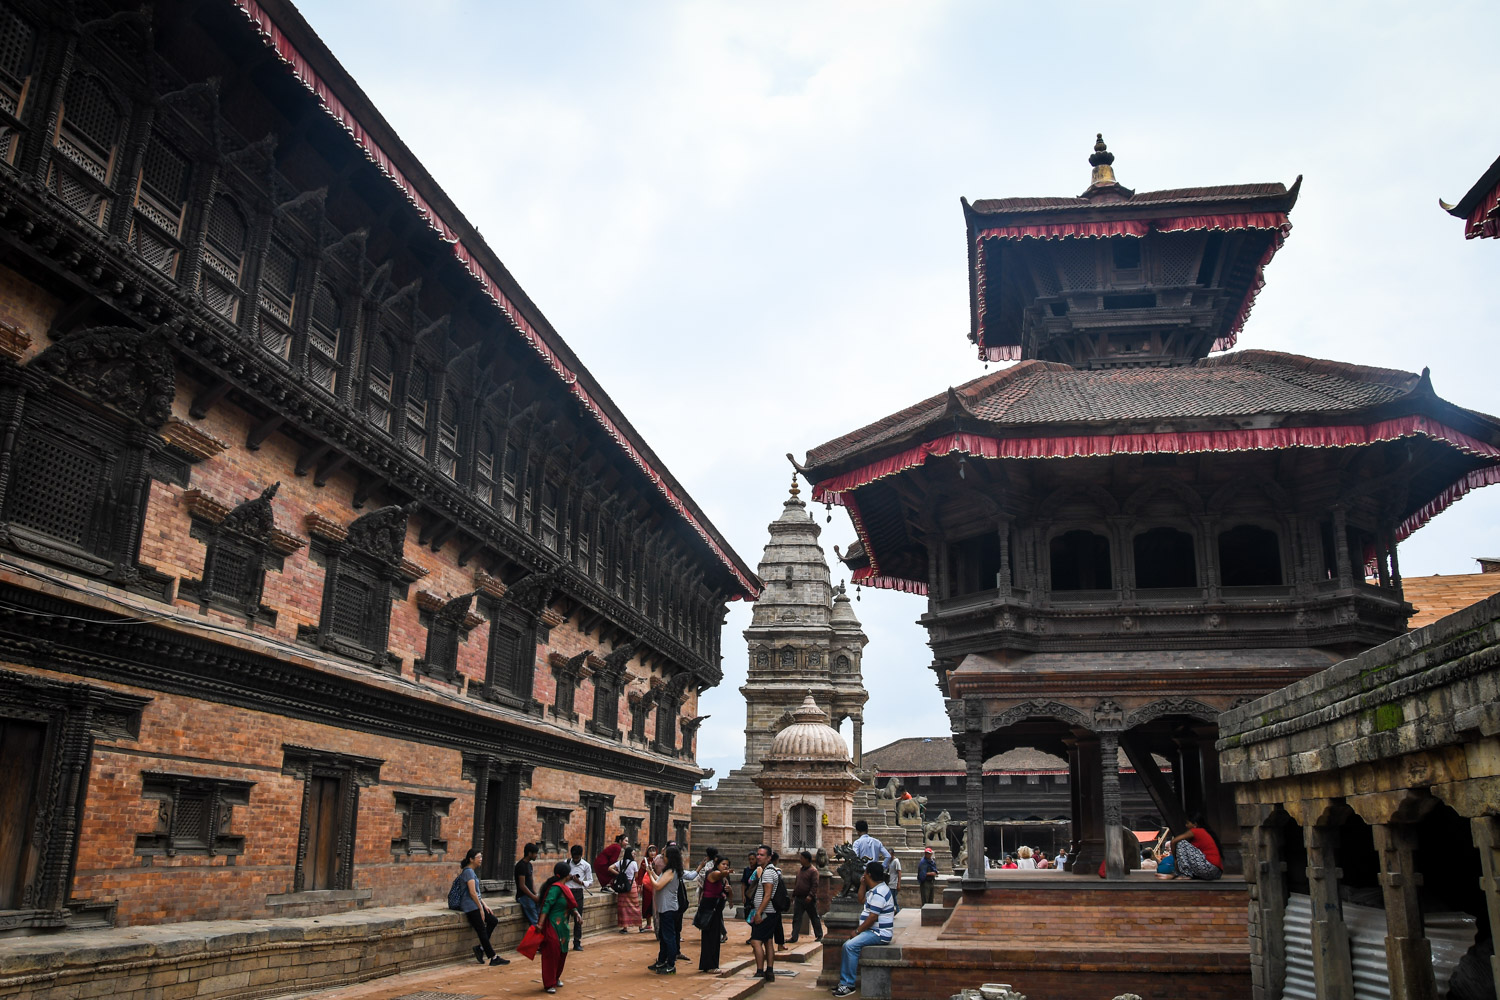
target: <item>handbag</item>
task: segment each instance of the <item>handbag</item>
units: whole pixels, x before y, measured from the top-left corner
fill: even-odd
[[[714,916],[723,904],[723,897],[716,897],[705,900],[701,900],[695,912],[692,924],[696,929],[707,930]]]
[[[530,926],[517,946],[517,951],[530,960],[534,960],[543,941],[543,934],[539,926],[534,924]]]

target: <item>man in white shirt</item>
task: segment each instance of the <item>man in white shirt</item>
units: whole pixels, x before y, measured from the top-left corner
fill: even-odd
[[[858,820],[855,824],[856,833],[859,834],[852,847],[856,855],[865,861],[880,861],[883,865],[889,863],[892,858],[891,852],[885,848],[880,840],[869,835],[868,830],[868,823],[864,820]]]
[[[866,866],[861,881],[861,888],[864,898],[864,908],[861,914],[861,923],[856,927],[854,935],[843,945],[841,960],[841,973],[839,982],[832,992],[834,997],[847,997],[857,992],[858,966],[861,951],[869,944],[888,944],[892,940],[895,905],[883,866],[877,861],[871,861]]]
[[[578,903],[578,908],[574,913],[574,939],[573,950],[582,951],[582,914],[584,890],[592,886],[594,882],[594,872],[591,864],[583,858],[583,847],[580,843],[571,846],[570,873],[564,884],[571,889]]]
[[[899,894],[902,872],[901,863],[898,857],[892,855],[886,867],[888,878],[888,883],[894,903],[896,913],[900,912]]]

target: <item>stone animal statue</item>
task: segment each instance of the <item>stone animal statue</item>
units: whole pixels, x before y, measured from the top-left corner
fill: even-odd
[[[946,810],[942,810],[936,818],[923,824],[923,837],[925,846],[936,849],[942,845],[946,845],[948,841],[947,832],[947,827],[951,820],[951,814]]]
[[[927,796],[918,796],[900,800],[897,809],[898,821],[913,820],[920,821],[925,811]]]
[[[878,791],[878,798],[885,800],[894,800],[898,798],[902,789],[902,784],[899,777],[894,776],[890,778],[885,786]]]
[[[834,860],[840,862],[835,873],[843,880],[837,898],[854,896],[859,886],[864,868],[862,861],[855,852],[851,844],[847,843],[834,848]]]

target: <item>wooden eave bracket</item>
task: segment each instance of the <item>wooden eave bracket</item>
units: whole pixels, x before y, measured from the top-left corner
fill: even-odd
[[[160,437],[171,447],[196,461],[209,459],[227,450],[229,445],[198,427],[174,415],[169,417],[159,432]]]

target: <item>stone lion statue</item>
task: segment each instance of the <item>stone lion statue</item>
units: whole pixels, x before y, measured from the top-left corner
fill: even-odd
[[[894,800],[899,798],[902,788],[902,784],[899,777],[894,776],[890,778],[885,786],[879,790],[878,797],[885,800]]]
[[[840,862],[835,872],[843,882],[836,898],[855,896],[865,867],[855,852],[851,844],[847,843],[834,848],[834,860]]]
[[[912,798],[900,800],[897,807],[898,821],[905,821],[910,820],[920,822],[925,812],[926,796],[917,796]]]
[[[925,846],[936,848],[948,844],[947,828],[952,819],[949,811],[944,809],[934,819],[923,824],[923,834]]]

